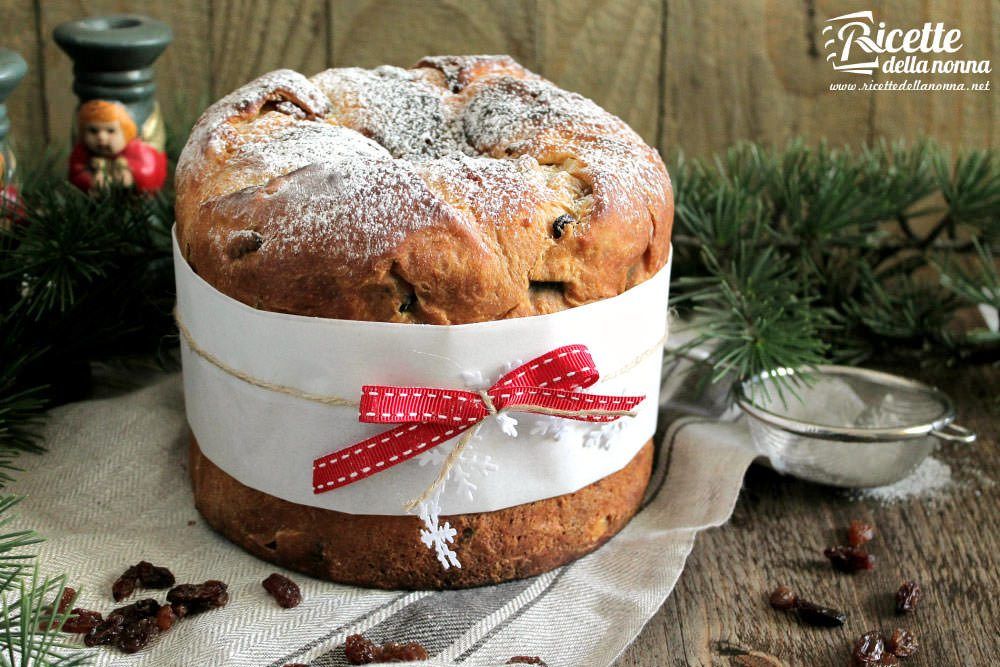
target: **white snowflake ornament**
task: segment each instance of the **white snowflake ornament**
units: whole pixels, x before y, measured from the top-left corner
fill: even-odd
[[[502,432],[509,437],[517,438],[518,434],[517,430],[518,420],[503,412],[496,414],[496,419]]]

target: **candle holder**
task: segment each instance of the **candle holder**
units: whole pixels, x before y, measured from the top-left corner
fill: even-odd
[[[172,31],[167,24],[141,15],[116,14],[86,18],[57,25],[53,34],[55,41],[74,62],[74,91],[80,102],[72,132],[74,147],[70,157],[70,181],[85,191],[100,190],[112,186],[131,187],[141,192],[157,192],[166,180],[165,131],[155,93],[156,89],[152,65],[172,40]]]
[[[18,191],[14,182],[14,176],[16,161],[8,141],[10,122],[5,102],[9,96],[24,77],[27,71],[26,61],[17,53],[7,49],[0,49],[0,226],[7,224],[12,219],[16,220],[21,217],[21,208]]]

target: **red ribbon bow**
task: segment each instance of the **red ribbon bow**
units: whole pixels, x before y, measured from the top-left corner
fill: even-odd
[[[575,389],[590,387],[600,378],[589,350],[583,345],[571,345],[558,348],[532,360],[505,374],[485,392],[430,388],[369,385],[363,387],[358,420],[367,423],[393,423],[402,425],[313,461],[313,492],[319,494],[356,482],[418,455],[462,433],[491,415],[504,411],[539,412],[587,422],[612,422],[621,415],[601,413],[629,411],[643,400],[644,396],[609,396],[583,393]]]

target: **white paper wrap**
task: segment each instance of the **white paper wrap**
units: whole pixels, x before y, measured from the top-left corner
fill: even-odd
[[[663,340],[666,332],[670,264],[651,279],[618,296],[548,315],[461,325],[422,325],[325,319],[260,311],[226,296],[194,274],[174,242],[178,316],[198,346],[230,367],[254,378],[311,393],[357,400],[363,384],[404,385],[471,389],[488,388],[505,370],[567,343],[587,345],[603,378],[587,392],[646,396],[634,417],[624,417],[610,424],[594,424],[545,416],[511,413],[519,422],[516,439],[501,433],[495,418],[488,418],[452,473],[439,504],[441,515],[490,511],[573,492],[624,467],[655,431]],[[194,352],[182,339],[182,357],[187,418],[205,456],[230,475],[250,487],[296,503],[350,513],[404,515],[403,504],[417,496],[435,479],[445,455],[456,445],[457,438],[404,463],[345,487],[315,495],[312,488],[312,460],[392,427],[358,422],[357,408],[328,406],[254,386],[224,371]]]

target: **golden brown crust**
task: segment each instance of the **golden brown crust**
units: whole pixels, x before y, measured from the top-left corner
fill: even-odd
[[[380,588],[431,589],[472,587],[532,576],[558,567],[596,549],[620,530],[637,511],[649,479],[653,456],[652,441],[648,442],[625,468],[576,492],[493,512],[443,517],[458,531],[455,544],[463,567],[444,570],[433,555],[419,540],[420,520],[413,516],[354,515],[299,505],[244,486],[205,458],[192,436],[190,448],[190,467],[197,507],[212,527],[259,558],[309,575],[341,583]]]
[[[546,313],[613,296],[655,274],[667,261],[673,205],[669,179],[659,155],[618,119],[581,96],[561,90],[504,56],[424,58],[415,68],[331,69],[308,79],[287,69],[263,76],[210,107],[193,131],[177,169],[177,223],[182,252],[197,272],[217,289],[247,304],[266,310],[345,319],[445,324],[484,321]],[[563,214],[573,218],[557,236],[552,225]]]

